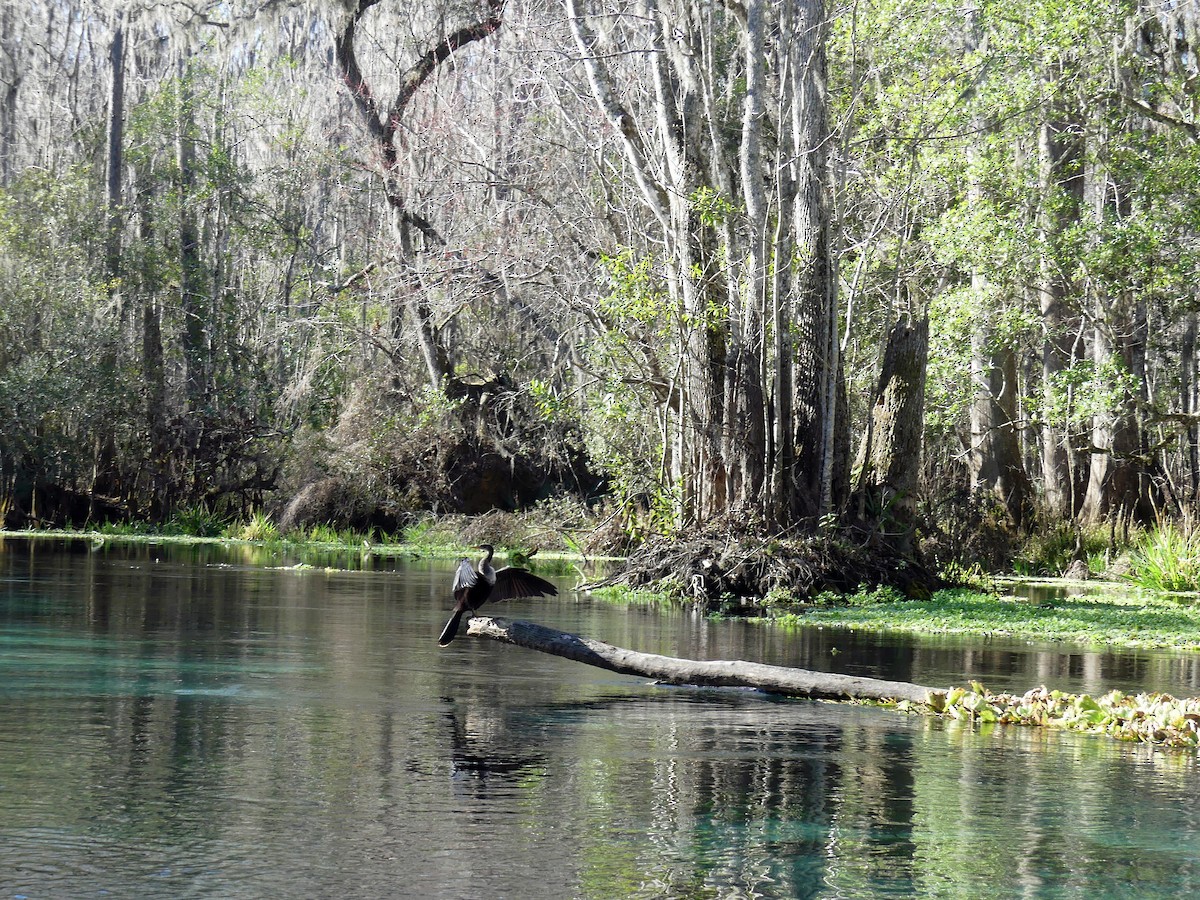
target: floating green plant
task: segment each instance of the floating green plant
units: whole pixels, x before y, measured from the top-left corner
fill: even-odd
[[[1164,693],[1144,693],[1129,695],[1115,690],[1098,698],[1039,687],[1018,696],[1006,693],[993,693],[976,681],[968,688],[956,687],[949,691],[939,711],[942,716],[971,722],[1053,727],[1078,732],[1107,735],[1118,740],[1182,748],[1200,747],[1200,699],[1179,699]]]
[[[1200,606],[1179,603],[1177,599],[1133,591],[1063,597],[1037,602],[961,589],[939,591],[927,600],[905,600],[880,591],[857,595],[840,605],[824,605],[772,620],[787,626],[825,626],[931,634],[954,634],[1141,648],[1200,649]]]

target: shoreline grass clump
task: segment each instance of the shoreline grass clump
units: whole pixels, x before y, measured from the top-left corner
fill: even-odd
[[[1200,590],[1200,531],[1185,532],[1167,524],[1147,533],[1131,552],[1129,579],[1142,587],[1167,592],[1187,592]]]

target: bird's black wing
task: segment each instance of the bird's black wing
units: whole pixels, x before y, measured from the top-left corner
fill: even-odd
[[[496,582],[488,599],[494,602],[515,598],[545,596],[555,596],[559,592],[556,586],[522,568],[516,567],[506,567],[496,571]]]
[[[472,587],[480,577],[474,569],[470,560],[466,558],[462,558],[455,573],[453,584],[453,591],[456,596],[461,589]]]

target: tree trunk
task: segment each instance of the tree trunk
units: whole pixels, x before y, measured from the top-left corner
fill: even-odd
[[[1017,369],[1015,352],[1010,346],[989,347],[991,336],[981,324],[972,336],[972,377],[974,396],[971,408],[971,428],[970,469],[972,492],[992,496],[1002,504],[1015,525],[1022,525],[1028,512],[1030,485],[1023,463],[1017,426]]]
[[[1193,309],[1187,313],[1181,349],[1180,368],[1180,408],[1187,421],[1186,430],[1186,464],[1189,487],[1188,508],[1194,515],[1197,501],[1200,497],[1200,431],[1196,423],[1197,404],[1196,357],[1198,313]]]
[[[196,178],[195,119],[190,70],[181,59],[179,66],[177,108],[178,225],[181,311],[183,318],[182,346],[184,358],[188,411],[195,414],[207,406],[209,370],[209,316],[206,307],[199,233],[193,202]]]
[[[672,684],[755,688],[773,693],[817,699],[840,700],[906,700],[941,708],[946,694],[945,690],[913,684],[740,661],[698,661],[637,652],[532,623],[495,617],[475,616],[468,622],[467,634],[478,637],[485,637],[624,674],[641,676]]]
[[[891,330],[866,437],[861,451],[857,487],[860,517],[871,521],[888,545],[903,555],[911,555],[915,531],[916,493],[919,481],[924,424],[924,395],[928,349],[929,319],[925,318],[917,322],[902,318]]]
[[[20,58],[16,53],[14,37],[15,6],[6,4],[0,14],[0,47],[4,48],[9,59],[6,74],[6,84],[0,86],[0,185],[10,186],[17,171],[17,138],[16,129],[18,94],[23,75]]]
[[[763,333],[768,279],[771,265],[767,237],[768,217],[764,178],[763,127],[767,86],[765,82],[766,32],[765,0],[748,0],[744,42],[747,85],[743,111],[741,144],[738,163],[749,233],[745,283],[741,296],[742,316],[731,323],[738,329],[732,341],[728,370],[730,374],[725,410],[729,448],[725,453],[727,459],[737,459],[738,482],[733,493],[740,499],[761,498],[767,462],[764,370],[763,349],[757,339]],[[726,244],[733,245],[733,230],[727,229]],[[710,119],[715,118],[716,110],[710,110]]]
[[[107,221],[106,226],[106,260],[109,278],[114,280],[119,276],[120,265],[122,222],[122,202],[125,63],[124,56],[124,20],[119,16],[114,29],[109,55],[112,81],[110,96],[107,137],[108,148],[106,174]]]
[[[1064,405],[1058,393],[1063,390],[1058,378],[1072,364],[1079,323],[1066,306],[1073,289],[1055,251],[1066,229],[1078,222],[1083,198],[1083,178],[1079,168],[1080,142],[1071,136],[1070,127],[1059,123],[1044,122],[1041,127],[1039,144],[1040,208],[1039,214],[1042,243],[1038,286],[1043,332],[1042,363],[1043,407],[1041,437],[1041,457],[1045,504],[1050,515],[1058,519],[1073,517],[1078,505],[1071,474],[1075,467],[1070,459],[1069,426],[1065,416],[1057,413]]]
[[[1146,407],[1147,395],[1145,364],[1148,322],[1146,304],[1141,295],[1111,294],[1101,286],[1093,293],[1094,315],[1093,360],[1097,394],[1114,398],[1093,417],[1088,483],[1080,516],[1085,522],[1095,523],[1106,519],[1151,521],[1155,513],[1143,460],[1145,448],[1138,424],[1138,410]],[[1114,211],[1123,220],[1133,216],[1135,209],[1129,195],[1118,185],[1111,184],[1108,173],[1097,163],[1089,171],[1088,206],[1098,222]],[[1136,393],[1130,384],[1136,382]]]
[[[798,2],[794,36],[796,59],[804,64],[793,67],[793,128],[797,187],[794,204],[795,292],[794,396],[793,405],[797,483],[793,511],[803,517],[821,516],[842,499],[832,497],[837,436],[836,410],[841,370],[837,357],[836,319],[832,289],[835,284],[831,251],[827,166],[829,141],[825,41],[826,26],[824,0]]]

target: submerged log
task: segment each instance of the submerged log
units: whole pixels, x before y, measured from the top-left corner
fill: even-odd
[[[842,700],[908,701],[927,704],[939,709],[944,705],[945,690],[903,682],[897,682],[741,661],[717,660],[706,661],[677,658],[638,652],[528,622],[497,617],[476,616],[469,621],[468,634],[509,643],[627,675],[637,675],[668,683],[710,686],[750,687],[773,693],[817,699]]]

